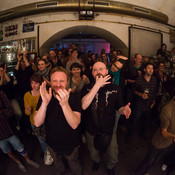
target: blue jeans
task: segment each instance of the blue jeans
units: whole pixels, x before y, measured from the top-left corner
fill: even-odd
[[[10,145],[12,145],[13,148],[19,152],[22,152],[24,150],[24,146],[23,145],[17,136],[13,135],[5,139],[1,140],[0,141],[0,147],[3,152],[4,153],[6,154],[10,151],[11,147]]]
[[[46,145],[45,141],[38,136],[37,135],[38,140],[40,143],[42,151],[45,152],[46,150],[47,145]],[[34,125],[31,124],[32,129],[34,129]]]
[[[159,149],[155,148],[152,144],[151,147],[145,158],[136,170],[135,169],[134,175],[143,175],[147,173],[148,173],[148,172],[150,168],[156,160],[158,160],[169,148],[169,147],[161,149]]]

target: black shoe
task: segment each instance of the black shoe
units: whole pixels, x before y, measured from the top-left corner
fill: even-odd
[[[100,163],[94,162],[92,168],[93,171],[98,171],[100,166]]]
[[[41,158],[44,159],[44,153],[43,151],[40,155]]]
[[[107,171],[108,175],[115,175],[114,169],[107,169]]]

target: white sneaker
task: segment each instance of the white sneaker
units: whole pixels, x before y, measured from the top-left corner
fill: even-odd
[[[166,171],[167,167],[166,163],[165,165],[164,163],[161,168],[162,171]]]
[[[23,172],[26,172],[27,171],[23,164],[21,163],[18,164],[19,169]]]
[[[53,159],[48,149],[46,149],[44,156],[44,164],[47,165],[51,165],[53,163]]]

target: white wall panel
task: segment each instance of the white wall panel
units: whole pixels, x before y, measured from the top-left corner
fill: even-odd
[[[160,48],[161,42],[161,33],[159,33],[143,29],[135,28],[131,27],[130,30],[130,51],[131,49],[130,57],[133,58],[133,56],[137,53],[139,53],[144,56],[151,56],[156,55],[157,49]]]

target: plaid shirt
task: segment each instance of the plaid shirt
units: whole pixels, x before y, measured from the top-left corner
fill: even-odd
[[[0,91],[0,140],[6,139],[7,138],[11,136],[12,134],[13,136],[13,132],[9,124],[8,123],[7,119],[14,115],[13,109],[7,97],[3,91]]]
[[[153,102],[153,100],[155,100],[157,92],[157,81],[155,77],[153,75],[148,83],[147,81],[146,81],[143,75],[139,77],[136,80],[136,81],[133,86],[133,92],[137,91],[141,93],[144,93],[144,89],[147,88],[149,90],[148,99],[145,99],[147,100],[141,98],[140,96],[136,95],[136,101],[135,103],[137,108],[141,109],[139,110],[148,111],[150,109],[151,105]]]

